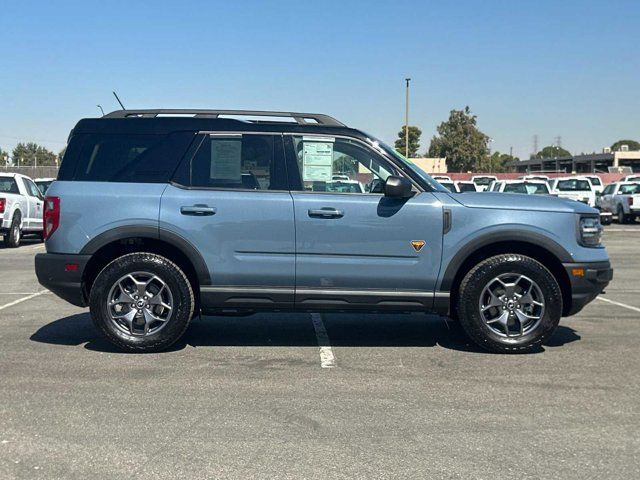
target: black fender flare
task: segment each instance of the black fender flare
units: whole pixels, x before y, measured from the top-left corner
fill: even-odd
[[[456,254],[447,266],[444,274],[441,280],[439,290],[443,292],[448,292],[452,289],[454,280],[459,270],[467,259],[476,252],[484,247],[497,243],[510,242],[518,242],[531,244],[532,246],[544,249],[553,255],[562,263],[569,263],[574,261],[571,255],[566,249],[556,242],[545,235],[528,230],[510,230],[504,230],[494,231],[472,239],[465,244]]]
[[[118,240],[123,240],[129,238],[147,238],[162,241],[169,244],[183,253],[189,260],[192,264],[196,272],[200,285],[211,285],[211,279],[209,270],[205,261],[198,249],[189,241],[180,235],[169,230],[152,226],[120,226],[104,232],[91,239],[82,249],[79,253],[82,255],[92,255],[103,247]]]

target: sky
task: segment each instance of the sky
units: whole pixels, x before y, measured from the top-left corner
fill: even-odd
[[[640,140],[640,60],[640,1],[593,1],[439,1],[288,1],[163,1],[51,1],[3,0],[0,12],[0,149],[11,150],[18,141],[36,141],[57,152],[64,147],[69,132],[80,118],[100,116],[99,103],[107,112],[119,108],[110,91],[116,90],[127,108],[207,108],[324,112],[392,144],[404,122],[405,77],[411,77],[410,122],[423,130],[420,153],[425,153],[438,124],[447,119],[450,110],[470,106],[481,130],[493,139],[492,149],[527,158],[533,149],[533,135],[538,135],[540,149],[561,135],[562,146],[573,153],[599,151],[622,137]]]

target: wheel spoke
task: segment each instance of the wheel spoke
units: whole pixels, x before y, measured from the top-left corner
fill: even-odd
[[[489,290],[488,292],[490,297],[490,302],[482,307],[483,312],[493,307],[498,307],[502,306],[502,302],[496,295],[493,291]]]
[[[135,309],[131,309],[131,310],[125,313],[117,314],[112,314],[112,318],[116,320],[124,320],[130,333],[134,334],[133,327],[133,321],[135,317],[137,312]]]

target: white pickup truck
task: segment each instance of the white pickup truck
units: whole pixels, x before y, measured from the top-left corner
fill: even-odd
[[[574,176],[572,177],[565,177],[555,178],[550,182],[551,194],[560,197],[582,202],[594,208],[596,204],[596,193],[589,178],[581,176]]]
[[[609,212],[617,216],[618,223],[629,223],[634,221],[636,217],[640,215],[640,182],[616,182],[607,186],[598,200],[598,205],[602,211]]]
[[[39,189],[29,177],[20,174],[10,173],[0,173],[0,235],[4,235],[4,242],[7,247],[18,247],[23,234],[36,234],[42,236],[43,228],[43,205],[44,199]]]

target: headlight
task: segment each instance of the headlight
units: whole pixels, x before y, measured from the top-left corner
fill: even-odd
[[[579,227],[580,243],[586,247],[597,247],[601,246],[601,240],[603,229],[599,217],[580,217]]]

